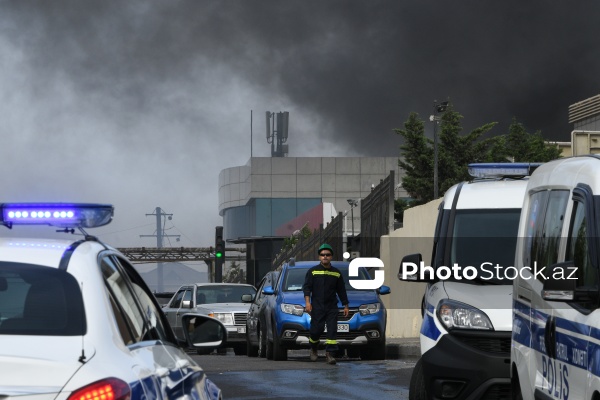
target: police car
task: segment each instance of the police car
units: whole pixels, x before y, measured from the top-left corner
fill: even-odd
[[[11,204],[0,204],[0,225],[11,228],[21,225],[49,225],[60,228],[61,240],[0,238],[0,399],[24,399],[95,400],[188,398],[193,399],[220,399],[220,389],[210,381],[177,341],[158,303],[137,272],[122,254],[86,233],[85,229],[105,225],[113,218],[113,207],[109,205],[81,204]],[[187,345],[193,348],[218,347],[226,338],[225,327],[218,321],[206,316],[190,314],[185,317]],[[73,238],[76,229],[82,234]]]
[[[420,334],[421,356],[416,365],[411,378],[409,399],[507,399],[510,395],[510,373],[509,368],[511,335],[512,279],[509,268],[513,268],[519,220],[529,173],[539,164],[519,163],[496,164],[470,164],[469,171],[474,180],[455,185],[446,192],[440,206],[435,230],[431,265],[424,265],[421,254],[410,254],[403,258],[398,277],[402,280],[428,282],[423,299],[422,310],[423,319]]]
[[[600,254],[600,157],[591,155],[561,159],[544,164],[531,176],[521,218],[515,264],[520,270],[514,282],[513,299],[514,303],[511,366],[515,399],[600,399],[600,283],[599,278]]]

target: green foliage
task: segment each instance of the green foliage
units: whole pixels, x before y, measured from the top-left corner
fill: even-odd
[[[292,249],[296,245],[300,238],[305,239],[309,238],[312,234],[309,227],[307,221],[301,229],[296,231],[289,237],[284,239],[283,244],[281,250],[282,253]]]
[[[539,131],[532,134],[527,132],[522,124],[513,119],[507,134],[491,137],[486,137],[496,125],[496,121],[479,127],[468,133],[463,135],[461,121],[463,116],[450,105],[439,117],[438,126],[438,194],[443,195],[453,184],[472,179],[468,174],[468,164],[480,162],[546,162],[560,157],[560,149],[546,142]],[[425,136],[424,122],[413,111],[404,124],[404,129],[394,129],[404,139],[400,149],[399,166],[406,172],[401,185],[413,199],[410,203],[396,200],[395,215],[397,220],[402,221],[400,216],[406,208],[433,200],[434,190],[434,150],[433,141]]]

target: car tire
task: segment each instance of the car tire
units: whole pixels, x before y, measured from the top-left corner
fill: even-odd
[[[265,355],[267,359],[272,360],[273,360],[273,350],[274,350],[273,346],[273,342],[269,340],[269,339],[265,331]]]
[[[346,353],[349,359],[350,358],[359,358],[361,354],[360,349],[361,348],[355,347],[349,347],[346,349]]]
[[[523,396],[521,390],[520,382],[517,375],[514,375],[512,379],[511,386],[511,399],[514,400],[523,400]],[[516,372],[513,373],[516,374]]]
[[[263,328],[263,324],[261,324],[258,330],[258,334],[259,338],[258,339],[259,343],[258,348],[258,356],[262,358],[266,358],[266,349],[267,337],[265,329]]]
[[[249,337],[248,330],[247,328],[246,341],[246,355],[249,357],[257,357],[259,353],[259,347],[252,344]]]
[[[273,325],[273,360],[276,361],[287,361],[288,357],[288,352],[286,348],[281,345],[279,338],[276,331],[276,327],[274,323]]]
[[[420,358],[416,364],[413,370],[411,377],[409,388],[409,400],[427,400],[427,395],[423,373],[422,366],[422,359]]]
[[[246,343],[241,343],[233,346],[234,354],[237,355],[246,355],[247,353],[247,347]]]
[[[386,350],[386,344],[385,340],[384,340],[374,345],[368,345],[362,348],[360,352],[360,355],[363,360],[385,360]]]

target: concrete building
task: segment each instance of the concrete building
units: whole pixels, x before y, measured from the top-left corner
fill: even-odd
[[[571,155],[594,154],[600,154],[600,95],[597,95],[574,104],[569,107],[569,122],[573,124],[573,130],[571,134]]]
[[[397,187],[401,180],[401,171],[396,157],[252,157],[246,165],[224,169],[219,173],[219,213],[223,217],[224,235],[227,240],[258,236],[264,237],[277,236],[282,226],[299,216],[323,204],[331,204],[323,214],[327,215],[327,210],[333,215],[350,210],[348,199],[359,200],[367,196],[376,185],[394,170]],[[360,206],[351,211],[354,215],[354,229],[356,233],[360,232]],[[407,197],[402,188],[397,188],[397,197]],[[351,229],[352,221],[349,220],[347,229]]]
[[[246,165],[224,169],[219,173],[219,212],[223,219],[223,232],[225,239],[231,243],[246,245],[247,260],[246,265],[248,283],[257,283],[271,267],[271,263],[281,248],[284,239],[306,224],[312,230],[328,223],[337,213],[342,212],[345,216],[344,232],[348,235],[360,234],[360,199],[364,198],[393,170],[395,175],[396,198],[408,197],[406,193],[400,186],[402,176],[397,157],[252,157]],[[349,199],[356,204],[352,209]]]

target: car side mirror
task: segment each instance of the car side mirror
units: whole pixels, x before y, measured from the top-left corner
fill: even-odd
[[[391,290],[389,286],[383,285],[377,290],[380,295],[386,295],[391,293]]]
[[[423,265],[422,256],[419,252],[414,254],[410,254],[403,257],[400,265],[398,275],[398,279],[403,281],[420,282],[430,282],[434,279],[429,279],[427,274],[423,274],[423,279],[421,279],[421,272]]]
[[[577,270],[573,261],[566,261],[552,265],[549,269],[550,272],[543,284],[542,297],[544,300],[561,302],[578,301],[597,301],[599,297],[598,289],[594,288],[588,288],[578,284],[578,279],[574,274]]]
[[[191,300],[184,300],[183,302],[182,300],[182,304],[181,308],[192,308],[192,304]]]
[[[266,295],[273,295],[275,292],[272,286],[267,286],[263,288],[262,293]]]
[[[254,300],[255,296],[251,294],[245,294],[241,296],[241,297],[242,302],[249,303],[247,302],[252,302]]]
[[[212,349],[217,348],[227,341],[227,331],[225,326],[218,320],[205,315],[189,313],[182,316],[182,324],[184,336],[188,346],[195,349]]]

